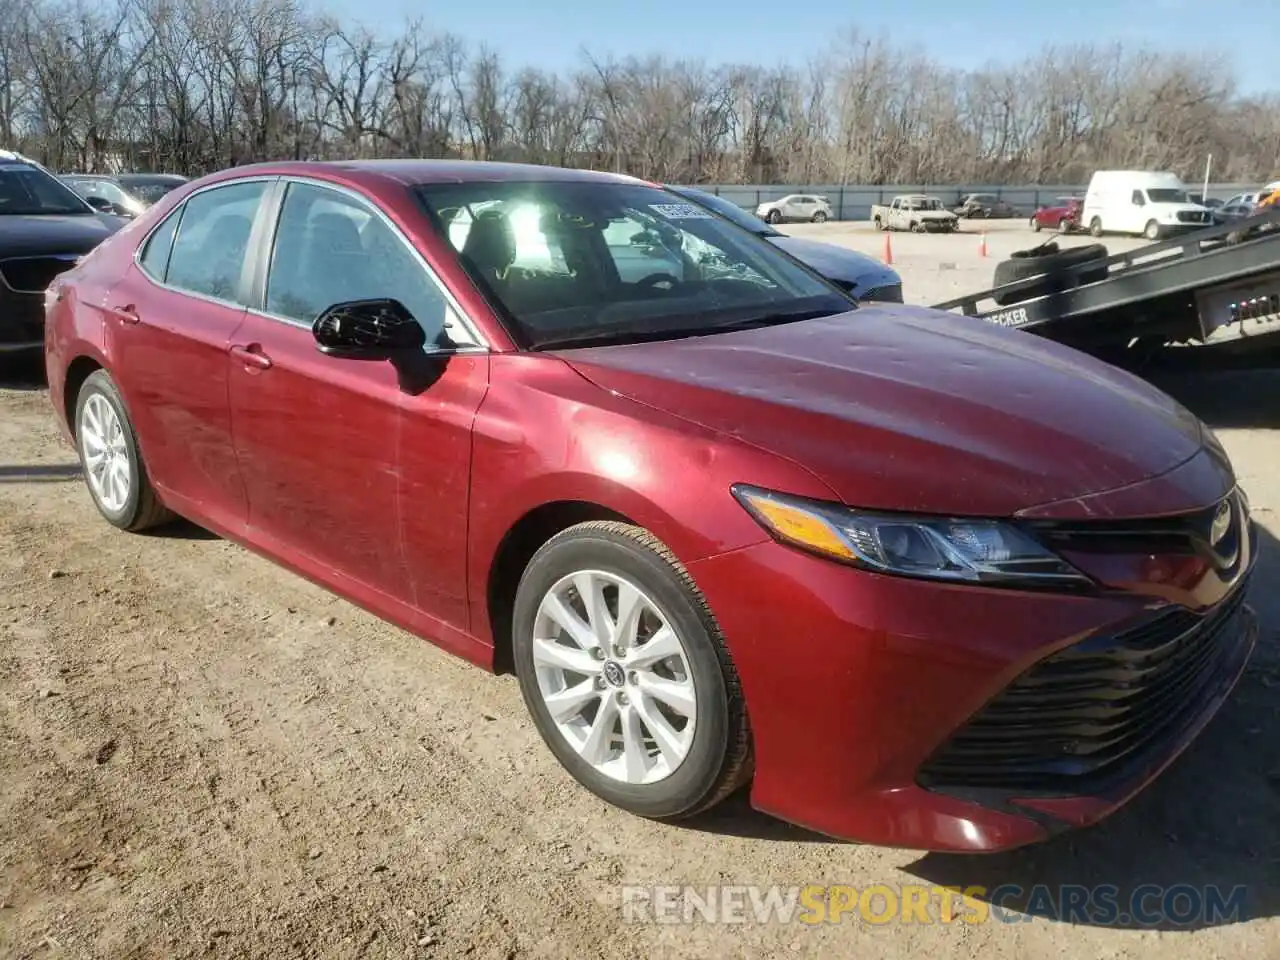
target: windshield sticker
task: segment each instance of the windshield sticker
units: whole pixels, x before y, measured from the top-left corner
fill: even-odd
[[[695,204],[691,203],[673,203],[669,204],[649,204],[650,209],[667,219],[673,220],[692,219],[713,219],[712,215]]]

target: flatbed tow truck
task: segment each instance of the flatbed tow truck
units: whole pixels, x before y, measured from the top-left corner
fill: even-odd
[[[1230,351],[1280,347],[1280,210],[1271,210],[1253,217],[1195,231],[1122,254],[1061,265],[1045,256],[1047,271],[936,305],[935,309],[954,311],[1046,337],[1126,366],[1166,346],[1220,345]]]

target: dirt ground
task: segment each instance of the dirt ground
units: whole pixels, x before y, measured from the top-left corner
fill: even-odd
[[[1265,543],[1252,594],[1263,618],[1264,642],[1234,697],[1191,750],[1127,808],[1098,827],[1015,853],[983,857],[940,856],[832,842],[753,813],[740,800],[685,827],[657,825],[605,807],[562,773],[528,721],[514,680],[490,677],[227,542],[187,525],[147,537],[116,533],[93,510],[70,449],[58,439],[42,386],[10,376],[0,384],[0,957],[435,958],[837,957],[1119,960],[1172,955],[1184,960],[1280,958],[1280,564],[1275,538],[1280,532],[1280,375],[1267,371],[1171,376],[1165,384],[1217,427],[1252,498]],[[1229,922],[1145,929],[1131,923],[1055,922],[1026,901],[1017,922],[868,924],[850,914],[842,924],[659,924],[623,922],[620,885],[832,884],[1115,885],[1121,901],[1141,884],[1247,886],[1244,915]],[[985,284],[997,258],[1033,236],[1024,227],[989,234],[990,260],[977,257],[977,235],[892,237],[910,301],[925,304]],[[879,253],[882,236],[837,223],[798,231]]]

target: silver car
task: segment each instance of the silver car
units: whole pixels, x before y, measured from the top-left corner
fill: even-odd
[[[793,222],[823,222],[832,218],[833,214],[829,199],[824,196],[809,194],[792,194],[779,199],[759,204],[756,209],[756,216],[770,223]]]

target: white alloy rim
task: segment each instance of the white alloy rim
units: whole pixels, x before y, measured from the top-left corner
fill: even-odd
[[[650,784],[669,777],[687,757],[696,729],[697,709],[696,696],[686,648],[667,617],[635,584],[615,574],[598,571],[578,571],[553,584],[538,606],[533,629],[533,655],[538,691],[560,735],[596,771],[612,779],[633,785]]]
[[[100,394],[94,393],[86,400],[81,415],[78,432],[87,481],[93,495],[106,510],[113,513],[121,511],[127,503],[133,483],[132,472],[122,424],[112,405]]]

